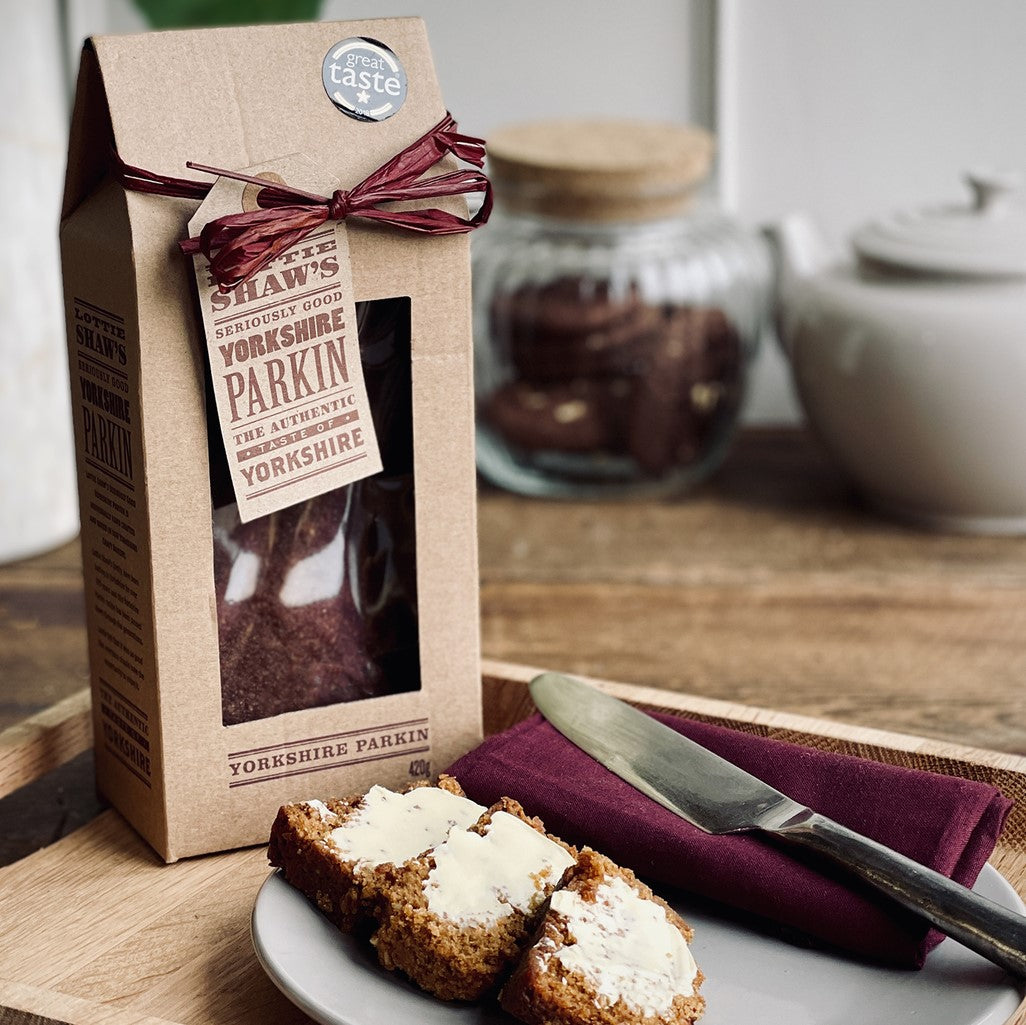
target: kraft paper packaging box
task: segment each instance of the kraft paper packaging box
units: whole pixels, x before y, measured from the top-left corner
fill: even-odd
[[[431,234],[349,215],[334,189],[351,189],[446,119],[423,25],[417,18],[159,33],[88,40],[83,51],[70,142],[61,242],[77,449],[98,783],[102,791],[166,860],[266,841],[278,805],[307,797],[346,794],[380,783],[394,787],[433,774],[481,739],[468,235]],[[217,239],[201,255],[184,255],[179,244],[215,219],[233,214],[254,217],[291,202],[289,216],[324,221],[301,238],[286,236],[260,267],[218,269]],[[416,202],[382,207],[466,218],[465,199],[426,192]],[[273,182],[332,200],[309,209],[293,194],[274,194]],[[245,174],[251,182],[188,169],[187,161]],[[213,185],[205,199],[175,187],[174,178]],[[447,155],[426,177],[455,173],[459,161]],[[249,260],[248,234],[234,255]]]

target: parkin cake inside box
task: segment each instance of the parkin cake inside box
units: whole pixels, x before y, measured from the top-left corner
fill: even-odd
[[[100,788],[166,860],[265,841],[276,808],[314,793],[347,793],[431,776],[481,737],[469,260],[466,192],[487,190],[480,173],[433,188],[483,156],[448,118],[419,18],[170,32],[90,39],[83,48],[70,141],[61,242],[77,450],[97,772]]]

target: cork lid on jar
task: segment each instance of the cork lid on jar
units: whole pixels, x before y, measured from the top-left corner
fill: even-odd
[[[665,123],[611,120],[553,120],[510,126],[491,134],[488,140],[489,169],[497,201],[507,209],[521,213],[535,213],[563,219],[606,222],[654,219],[673,215],[686,207],[695,189],[707,177],[715,145],[711,134],[699,127]]]

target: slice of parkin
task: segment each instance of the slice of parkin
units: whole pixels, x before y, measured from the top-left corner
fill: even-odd
[[[444,1000],[475,1000],[497,987],[535,930],[550,894],[575,862],[576,850],[546,833],[540,820],[529,818],[517,802],[506,798],[491,807],[469,831],[452,830],[444,843],[399,868],[382,873],[389,878],[381,886],[380,925],[372,939],[382,966],[402,971],[420,987]]]
[[[528,1025],[690,1025],[702,1015],[705,1004],[698,991],[704,978],[691,953],[692,930],[669,905],[630,872],[590,849],[584,849],[563,887],[553,894],[537,935],[500,994],[502,1007]]]

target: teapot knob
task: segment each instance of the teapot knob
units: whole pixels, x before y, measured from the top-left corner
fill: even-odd
[[[973,192],[973,208],[979,215],[988,217],[1002,216],[1012,204],[1013,196],[1022,188],[1023,176],[1019,171],[1000,171],[979,169],[966,172],[965,179]]]

